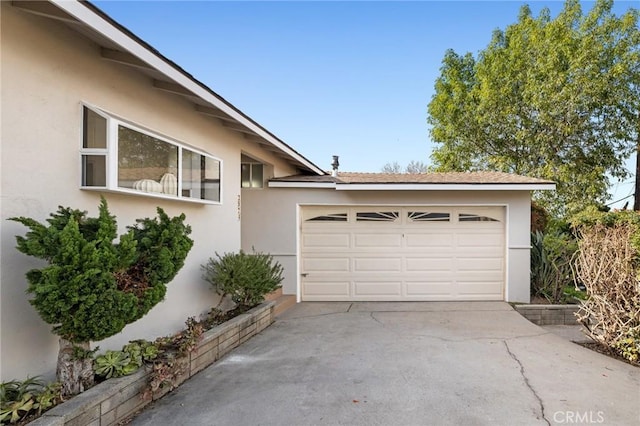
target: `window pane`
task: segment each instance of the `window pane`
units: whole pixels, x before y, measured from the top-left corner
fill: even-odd
[[[182,149],[182,196],[192,198],[213,201],[220,201],[220,162],[209,157],[195,153],[186,149]]]
[[[498,220],[487,216],[482,216],[474,214],[466,213],[460,213],[459,216],[459,221],[462,222],[479,222],[477,221],[485,222],[489,221],[490,222],[498,222]]]
[[[252,164],[251,167],[251,187],[256,188],[262,188],[263,186],[263,165],[261,164]]]
[[[107,137],[107,120],[93,111],[84,106],[83,128],[84,126],[83,137],[83,148],[97,148],[106,149],[107,145],[106,141]]]
[[[82,155],[82,186],[93,186],[106,187],[106,156],[100,155]]]
[[[399,217],[399,212],[356,212],[356,221],[364,221],[387,222],[392,222],[396,221]]]
[[[450,213],[419,212],[408,212],[408,217],[411,222],[426,222],[441,221],[450,222]]]
[[[324,221],[333,222],[347,222],[348,218],[347,213],[330,213],[330,214],[311,217],[305,221],[319,221],[326,222]]]
[[[118,186],[122,188],[129,188],[145,192],[164,193],[171,195],[177,195],[178,155],[178,147],[156,138],[122,126],[118,126]]]
[[[247,188],[251,187],[251,165],[246,163],[242,163],[241,166],[241,187],[243,188]]]

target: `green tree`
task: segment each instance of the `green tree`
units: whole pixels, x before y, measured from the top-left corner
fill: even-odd
[[[415,174],[426,173],[428,170],[428,166],[424,163],[420,161],[412,160],[407,165],[403,170],[402,166],[396,161],[387,163],[382,167],[381,171],[384,173],[388,173],[397,174],[402,173]]]
[[[100,205],[98,218],[87,217],[87,212],[61,207],[51,215],[46,225],[25,217],[11,218],[29,228],[25,236],[17,236],[17,249],[23,253],[45,260],[49,265],[26,272],[29,285],[26,291],[33,296],[30,301],[45,322],[53,325],[53,332],[62,337],[57,374],[65,395],[78,393],[91,384],[93,373],[91,363],[81,359],[76,364],[76,346],[88,352],[89,342],[102,340],[119,332],[128,324],[139,319],[165,297],[167,283],[171,281],[182,267],[193,242],[188,236],[192,230],[184,222],[184,214],[170,219],[162,209],[157,209],[158,217],[141,219],[115,242],[118,235],[115,217],[110,214],[104,197]]]
[[[599,0],[588,14],[583,14],[578,0],[568,0],[557,17],[552,20],[548,9],[543,9],[538,17],[533,17],[528,6],[522,6],[517,22],[503,30],[496,30],[489,45],[475,57],[469,53],[460,55],[451,50],[447,51],[442,62],[441,73],[435,84],[435,92],[428,106],[428,120],[431,138],[437,145],[432,155],[435,171],[496,170],[555,180],[558,191],[535,194],[541,203],[555,213],[563,215],[580,209],[589,204],[602,203],[608,199],[609,176],[623,180],[629,173],[624,166],[624,160],[637,149],[640,127],[640,34],[637,10],[631,9],[619,17],[612,13],[613,1]]]

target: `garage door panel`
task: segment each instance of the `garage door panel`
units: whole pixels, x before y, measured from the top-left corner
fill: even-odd
[[[407,296],[432,296],[430,295],[452,296],[452,285],[451,281],[445,281],[423,282],[415,281],[417,282],[406,282],[406,289]]]
[[[344,301],[459,300],[503,300],[505,265],[504,209],[497,207],[462,208],[458,207],[386,207],[350,207],[332,208],[336,211],[347,212],[339,221],[335,218],[302,222],[301,243],[302,300]],[[313,218],[332,210],[331,206],[316,210],[312,207],[301,216]]]
[[[492,233],[467,233],[465,234],[461,233],[457,235],[457,245],[461,247],[500,247],[503,245],[503,241],[504,237],[500,234],[497,235]]]
[[[341,248],[349,248],[350,244],[350,235],[346,233],[334,234],[314,234],[311,233],[303,235],[302,240],[303,249],[324,248],[338,249]]]
[[[396,296],[400,297],[402,294],[402,281],[354,281],[354,296]]]
[[[354,249],[363,248],[374,248],[382,250],[389,248],[399,248],[402,244],[402,234],[383,234],[379,233],[375,234],[374,233],[368,234],[358,233],[354,235]]]
[[[463,258],[458,258],[456,261],[457,271],[476,271],[480,270],[491,271],[496,271],[501,273],[503,269],[503,258],[499,258],[495,257],[494,258],[478,257],[474,258],[470,257]]]
[[[316,257],[312,258],[307,257],[303,259],[302,266],[303,273],[316,272],[349,272],[350,263],[348,258],[320,258]]]
[[[307,296],[316,296],[339,297],[349,297],[350,293],[350,281],[337,281],[333,282],[331,281],[323,280],[318,282],[310,281],[304,282],[304,294]]]
[[[354,258],[353,269],[354,272],[373,272],[371,271],[380,272],[402,272],[402,258]]]
[[[429,257],[411,257],[406,259],[406,272],[422,272],[445,271],[452,271],[454,260],[449,257],[445,258]]]
[[[476,295],[481,296],[481,295],[490,296],[502,296],[502,281],[480,281],[472,282],[458,281],[458,293],[462,296]]]
[[[445,248],[445,249],[454,247],[454,237],[453,233],[439,233],[435,232],[431,233],[415,233],[405,232],[406,246],[410,248],[439,248],[437,249]]]

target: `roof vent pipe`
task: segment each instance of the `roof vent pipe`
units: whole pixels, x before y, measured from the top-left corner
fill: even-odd
[[[333,160],[331,164],[332,168],[332,175],[333,177],[337,177],[338,173],[339,161],[339,156],[335,155],[333,155]]]

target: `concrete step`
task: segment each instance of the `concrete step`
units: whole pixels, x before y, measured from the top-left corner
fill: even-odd
[[[274,316],[276,317],[282,314],[283,312],[292,307],[296,304],[296,295],[282,295],[276,299],[275,298],[276,304],[274,310]]]

